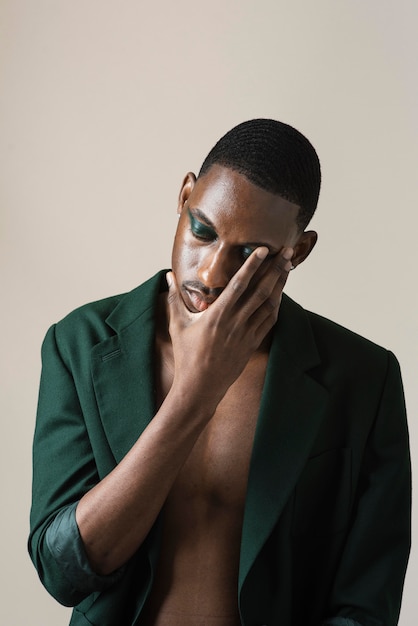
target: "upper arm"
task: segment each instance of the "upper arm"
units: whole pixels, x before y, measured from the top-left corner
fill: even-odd
[[[356,495],[353,521],[336,576],[332,596],[333,612],[355,619],[366,626],[395,626],[398,620],[404,579],[410,549],[411,501],[411,474],[408,432],[403,391],[399,365],[393,354],[388,353],[386,375],[376,416],[369,435],[364,453]]]
[[[48,549],[45,535],[47,527],[61,509],[79,500],[82,495],[98,482],[98,477],[92,449],[73,375],[64,362],[57,345],[55,325],[46,334],[42,349],[42,369],[37,416],[33,447],[33,483],[29,551],[43,583],[51,594],[60,602],[71,605],[78,603],[85,596],[75,589],[65,577]]]

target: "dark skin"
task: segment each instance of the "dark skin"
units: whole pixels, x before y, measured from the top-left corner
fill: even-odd
[[[179,222],[173,247],[172,272],[168,274],[169,292],[160,298],[156,339],[156,376],[159,408],[157,414],[121,463],[103,480],[81,499],[75,514],[92,568],[100,574],[110,573],[127,561],[139,547],[162,510],[164,522],[163,543],[155,582],[143,623],[149,626],[195,626],[198,620],[218,626],[234,626],[239,623],[236,593],[242,519],[250,457],[267,361],[272,327],[277,319],[283,289],[292,265],[297,266],[306,259],[316,242],[316,232],[300,232],[296,224],[297,206],[252,184],[243,176],[229,169],[215,165],[198,181],[190,172],[184,179],[178,201]]]

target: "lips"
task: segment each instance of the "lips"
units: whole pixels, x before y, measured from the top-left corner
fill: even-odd
[[[204,311],[213,303],[216,298],[203,295],[202,293],[191,289],[186,289],[187,296],[189,301],[192,306],[191,310],[194,309],[194,312],[200,312]]]

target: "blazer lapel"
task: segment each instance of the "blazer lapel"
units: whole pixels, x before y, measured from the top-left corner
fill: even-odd
[[[255,436],[248,483],[241,548],[239,587],[241,589],[253,563],[276,523],[289,497],[306,462],[323,416],[328,395],[325,389],[312,379],[307,371],[320,362],[308,317],[304,310],[288,298],[284,296],[271,349]]]
[[[117,464],[122,459],[134,444],[155,413],[154,370],[155,303],[162,281],[162,272],[148,281],[132,292],[126,295],[105,322],[118,333],[95,346],[92,351],[92,374],[96,397],[104,430]]]

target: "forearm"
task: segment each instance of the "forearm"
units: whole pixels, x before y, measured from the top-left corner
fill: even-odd
[[[94,571],[101,575],[109,574],[125,563],[143,542],[160,512],[177,475],[190,453],[197,439],[216,409],[216,403],[210,405],[172,388],[160,409],[131,450],[116,468],[81,499],[76,510],[76,518],[82,540],[91,565]]]

